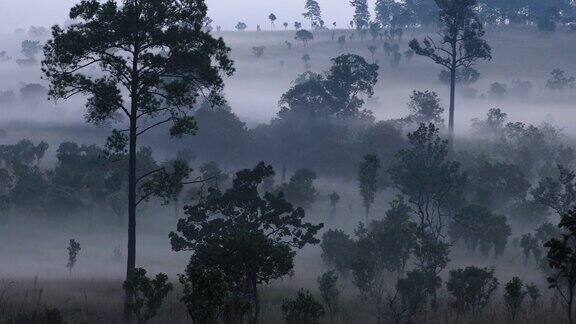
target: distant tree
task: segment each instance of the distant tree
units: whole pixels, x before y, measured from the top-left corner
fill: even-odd
[[[311,24],[311,28],[313,28],[314,24],[322,20],[321,13],[321,9],[317,1],[315,0],[306,0],[305,8],[305,12],[302,14],[304,18],[309,19]],[[295,28],[298,29],[300,28]]]
[[[490,90],[489,88],[488,95],[493,99],[500,100],[506,97],[507,90],[507,86],[504,84],[497,82],[495,82],[490,85]]]
[[[306,48],[309,41],[313,40],[314,38],[313,34],[307,30],[301,29],[296,32],[295,39],[301,41],[303,44],[304,48]]]
[[[331,210],[333,216],[337,205],[340,200],[340,195],[335,191],[333,191],[328,197],[330,202]]]
[[[265,47],[263,46],[256,46],[252,48],[254,54],[257,58],[261,58],[263,55],[264,57]]]
[[[247,25],[246,24],[242,22],[238,22],[235,27],[238,31],[243,31],[247,29]]]
[[[284,184],[277,189],[278,191],[283,193],[288,201],[298,206],[308,209],[316,200],[318,196],[318,192],[313,183],[316,178],[316,173],[308,169],[299,169],[292,176],[287,184]]]
[[[340,36],[339,36],[337,41],[340,46],[343,47],[345,46],[346,42],[346,36],[342,35]]]
[[[393,0],[377,0],[375,5],[376,19],[383,27],[387,27],[391,25],[394,16],[397,10],[398,4]]]
[[[449,227],[449,235],[455,242],[464,241],[467,247],[469,252],[474,252],[479,248],[483,255],[488,256],[491,250],[494,250],[495,256],[497,257],[502,255],[507,244],[509,236],[511,235],[511,228],[508,224],[505,216],[495,214],[483,207],[476,205],[469,205],[458,212],[454,217]]]
[[[482,24],[474,10],[477,5],[477,0],[439,0],[435,2],[438,5],[440,22],[443,27],[443,41],[438,45],[431,37],[427,37],[421,44],[418,40],[414,39],[410,42],[410,47],[416,54],[428,57],[438,64],[443,66],[450,71],[450,95],[449,124],[450,140],[452,140],[454,129],[455,91],[457,70],[462,67],[471,67],[478,59],[491,60],[491,48],[483,38],[484,34]]]
[[[268,17],[269,21],[270,19],[271,25],[271,30],[274,30],[275,28],[275,22],[277,19],[276,15],[273,13],[271,13]]]
[[[370,22],[369,25],[368,29],[373,41],[376,41],[379,36],[380,36],[382,29],[380,23],[376,22]]]
[[[322,304],[315,300],[311,293],[307,290],[305,291],[301,289],[295,299],[291,300],[285,300],[282,305],[282,311],[286,324],[320,324],[325,314]]]
[[[576,288],[576,209],[571,209],[564,214],[558,226],[566,233],[560,238],[553,238],[544,245],[548,249],[547,258],[547,262],[550,269],[550,275],[546,278],[549,284],[549,288],[557,291],[566,307],[566,315],[569,323],[573,323],[573,307]]]
[[[339,295],[340,293],[337,286],[338,276],[334,271],[330,271],[324,273],[317,279],[319,287],[323,302],[328,312],[330,318],[330,322],[334,322],[334,316],[338,313],[339,307]]]
[[[282,193],[276,194],[267,193],[262,196],[257,190],[264,178],[274,175],[272,167],[260,162],[254,169],[243,170],[237,173],[232,187],[223,193],[211,187],[206,197],[201,198],[197,205],[185,207],[187,217],[178,222],[177,232],[170,233],[172,248],[176,251],[193,251],[190,264],[206,269],[220,270],[235,296],[249,303],[251,311],[251,323],[257,323],[260,312],[258,293],[258,285],[284,276],[292,272],[295,249],[300,249],[309,244],[315,244],[319,242],[314,236],[324,225],[314,225],[304,222],[305,213],[302,208],[295,208],[284,198]]]
[[[414,56],[415,54],[415,52],[413,50],[409,49],[404,52],[404,56],[407,62],[410,62]]]
[[[350,3],[355,10],[354,17],[353,21],[362,38],[364,38],[365,32],[369,28],[370,20],[370,15],[367,0],[351,0]]]
[[[527,292],[524,288],[523,282],[517,277],[513,277],[513,279],[507,283],[506,282],[505,289],[504,300],[512,322],[515,321],[518,314],[521,310],[523,301],[527,294]]]
[[[524,257],[524,265],[526,266],[528,262],[530,255],[533,253],[536,264],[538,264],[540,260],[540,257],[542,253],[541,246],[536,238],[530,233],[522,235],[520,242],[520,246],[522,249]]]
[[[551,73],[550,77],[547,81],[546,86],[549,89],[555,91],[563,91],[573,89],[575,85],[576,80],[574,76],[567,76],[564,70],[558,69],[554,69]]]
[[[21,43],[21,53],[28,59],[35,60],[37,54],[41,52],[42,50],[42,46],[39,41],[25,40]]]
[[[207,8],[203,0],[181,1],[123,1],[121,5],[113,1],[101,2],[94,0],[80,2],[70,10],[70,18],[79,20],[65,29],[55,26],[52,30],[52,38],[44,47],[43,73],[50,83],[50,96],[54,99],[66,99],[78,94],[88,96],[86,121],[98,124],[116,120],[122,114],[130,122],[126,132],[115,130],[106,145],[111,153],[128,151],[128,239],[127,282],[136,266],[136,206],[160,190],[151,190],[138,197],[139,186],[154,180],[173,180],[166,177],[148,178],[146,174],[138,174],[136,156],[139,138],[157,126],[171,124],[170,135],[178,138],[187,134],[195,134],[197,127],[190,111],[201,94],[209,93],[211,102],[221,103],[223,99],[219,94],[224,86],[222,76],[233,74],[232,62],[228,57],[229,50],[222,39],[215,39],[203,29]],[[128,307],[132,296],[127,292],[125,303],[125,318],[131,316]],[[148,175],[166,174],[166,169],[162,168]],[[101,73],[96,75],[91,71],[91,67],[99,67]]]
[[[548,177],[539,181],[537,187],[532,190],[531,193],[536,203],[543,205],[553,210],[557,215],[561,216],[567,213],[572,208],[573,208],[576,201],[576,175],[573,170],[568,169],[561,165],[558,165],[558,178]]]
[[[309,54],[304,54],[301,59],[304,64],[305,69],[306,71],[310,70],[311,67],[310,62],[311,58]]]
[[[531,301],[532,307],[538,306],[537,305],[538,301],[541,296],[540,290],[539,289],[537,285],[533,283],[526,285],[526,291]]]
[[[399,189],[408,199],[408,203],[413,206],[419,221],[421,228],[425,229],[437,237],[441,236],[446,219],[455,213],[463,199],[462,193],[467,177],[459,171],[460,167],[458,162],[447,160],[448,154],[448,142],[439,138],[439,129],[432,124],[428,125],[421,124],[416,131],[408,134],[409,146],[399,151],[394,162],[387,171],[395,187]]]
[[[375,61],[375,55],[378,47],[372,44],[368,46],[368,50],[371,54],[371,58],[374,63]]]
[[[141,268],[136,268],[128,281],[125,281],[123,285],[125,290],[131,293],[134,297],[133,301],[130,302],[129,307],[130,311],[134,313],[139,324],[142,324],[147,322],[155,316],[162,305],[164,299],[173,288],[172,284],[168,283],[168,277],[164,273],[157,274],[155,278],[151,279],[146,276],[146,270]]]
[[[68,255],[68,262],[66,266],[68,268],[69,272],[69,276],[71,276],[72,270],[75,265],[77,260],[77,256],[81,249],[80,243],[76,242],[75,239],[70,239],[68,249],[67,247]]]
[[[296,30],[300,30],[302,28],[302,24],[299,22],[294,22],[294,27]]]
[[[486,307],[499,284],[498,280],[494,276],[494,269],[479,268],[471,266],[464,269],[456,269],[450,271],[449,279],[446,285],[448,292],[455,298],[454,305],[460,312],[470,312],[477,314],[485,307]]]
[[[398,51],[394,51],[393,53],[392,51],[392,56],[391,63],[392,67],[396,68],[400,66],[400,61],[401,63],[402,56]]]
[[[375,198],[378,188],[378,172],[381,166],[379,158],[374,154],[364,156],[364,160],[361,164],[359,169],[358,178],[360,192],[366,212],[366,217],[368,218],[371,206],[374,202]]]
[[[411,113],[408,117],[409,121],[416,124],[425,123],[432,123],[440,127],[444,124],[444,119],[441,117],[444,112],[444,107],[441,105],[440,100],[436,92],[425,90],[427,91],[413,91],[410,97],[410,102],[408,103],[408,107]]]
[[[207,180],[209,184],[210,184],[216,188],[220,188],[230,178],[228,174],[221,170],[220,166],[216,161],[211,161],[202,164],[199,169],[200,173],[202,174],[202,178]]]
[[[358,55],[346,54],[332,59],[332,65],[330,69],[325,75],[307,74],[307,78],[302,82],[298,82],[282,96],[280,101],[281,109],[279,115],[282,119],[294,115],[306,115],[316,118],[329,118],[333,117],[344,119],[372,120],[370,112],[361,109],[364,103],[362,96],[372,96],[377,79],[378,65],[367,63],[365,59]]]
[[[322,250],[322,254],[321,256],[325,264],[335,270],[343,276],[347,275],[351,265],[352,259],[354,255],[354,241],[347,234],[340,230],[333,230],[331,229],[323,234],[320,246]]]
[[[283,25],[283,26],[286,31],[289,25],[289,23],[288,22],[284,22]]]

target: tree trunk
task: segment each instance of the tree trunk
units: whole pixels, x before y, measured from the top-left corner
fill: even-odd
[[[130,122],[129,164],[129,176],[128,185],[129,189],[128,206],[128,235],[127,258],[126,280],[129,281],[133,271],[135,269],[136,247],[136,162],[136,150],[137,142],[136,115],[135,108],[133,107],[132,116]],[[129,292],[125,292],[124,311],[124,319],[129,322],[130,318],[130,313],[129,304],[131,303],[133,296]],[[135,101],[133,100],[132,106],[135,106]]]
[[[456,67],[452,67],[450,72],[451,74],[450,95],[449,117],[449,134],[450,140],[452,143],[454,136],[454,126],[455,104],[455,99],[456,77]]]
[[[259,319],[260,309],[259,299],[258,296],[257,283],[255,279],[252,279],[250,285],[251,283],[251,288],[253,296],[252,295],[253,303],[253,308],[254,308],[252,313],[251,324],[257,324]]]

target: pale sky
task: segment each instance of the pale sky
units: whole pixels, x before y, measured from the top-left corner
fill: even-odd
[[[278,16],[278,28],[286,20],[292,26],[294,21],[303,21],[302,13],[305,0],[206,0],[210,10],[209,14],[214,21],[214,26],[220,25],[225,29],[232,29],[238,21],[245,21],[251,30],[255,29],[256,24],[261,24],[264,29],[268,26],[267,16],[273,12]],[[70,7],[80,0],[0,0],[0,33],[11,33],[17,28],[27,28],[31,25],[38,25],[48,27],[56,23],[61,23],[65,21]],[[329,26],[334,20],[340,26],[347,25],[353,14],[353,10],[349,4],[349,0],[318,0],[323,11],[323,18]],[[372,3],[376,0],[368,0]]]

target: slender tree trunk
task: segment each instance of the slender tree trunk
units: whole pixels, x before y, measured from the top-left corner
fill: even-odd
[[[135,268],[136,248],[136,149],[137,141],[136,118],[131,116],[130,127],[129,160],[129,176],[128,219],[128,235],[127,258],[126,280],[129,281]],[[129,304],[131,303],[133,296],[129,292],[125,292],[124,311],[124,319],[129,322],[130,318],[130,313]],[[133,110],[133,116],[136,116],[134,108]],[[133,101],[133,107],[135,104],[134,99]]]
[[[450,96],[449,119],[449,149],[452,153],[454,147],[453,143],[454,139],[454,128],[455,120],[454,122],[455,114],[455,102],[456,80],[457,66],[456,64],[457,56],[456,42],[452,42],[452,62],[450,71],[451,75],[450,92]]]
[[[252,287],[251,288],[253,296],[253,308],[254,306],[251,322],[251,324],[257,324],[259,319],[260,311],[260,307],[259,300],[258,296],[257,283],[255,279],[253,279],[251,283]]]
[[[127,258],[126,280],[129,281],[135,268],[136,250],[136,190],[137,180],[136,175],[137,161],[136,157],[137,151],[137,124],[138,102],[138,87],[139,83],[138,76],[138,61],[137,54],[135,54],[132,63],[132,82],[131,97],[130,118],[129,141],[129,155],[128,204],[128,235]],[[124,305],[124,319],[128,322],[130,319],[130,304],[133,298],[132,294],[126,291]],[[136,48],[135,53],[139,53]]]

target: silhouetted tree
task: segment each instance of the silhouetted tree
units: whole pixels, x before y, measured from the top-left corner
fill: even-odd
[[[494,269],[482,268],[472,266],[461,269],[450,270],[449,280],[446,285],[448,292],[455,298],[454,305],[460,312],[471,312],[477,314],[488,304],[492,295],[500,283],[494,276]]]
[[[353,21],[362,38],[364,38],[365,33],[369,26],[370,22],[370,15],[367,0],[351,0],[350,3],[354,8],[355,10]]]
[[[320,324],[325,314],[322,304],[315,300],[311,293],[307,289],[305,292],[302,288],[298,293],[296,298],[292,300],[285,300],[282,305],[282,310],[284,318],[287,324]]]
[[[68,254],[68,262],[66,266],[68,268],[69,272],[69,276],[71,276],[72,270],[75,265],[77,260],[77,256],[81,249],[80,243],[76,242],[76,240],[74,239],[70,239],[69,244],[67,248]]]
[[[313,34],[307,30],[301,29],[296,32],[295,39],[301,41],[303,44],[304,48],[306,48],[309,41],[313,40],[314,38]]]
[[[334,215],[335,211],[337,205],[340,200],[340,195],[335,191],[333,191],[328,197],[330,202],[331,210],[332,215]]]
[[[521,310],[523,301],[527,294],[527,292],[524,288],[524,284],[521,279],[517,277],[512,277],[514,278],[505,285],[505,291],[504,298],[506,306],[511,318],[511,321],[515,321],[518,314]]]
[[[176,251],[193,251],[190,264],[206,269],[218,270],[224,275],[231,291],[240,298],[248,301],[251,306],[251,322],[256,323],[259,317],[260,309],[257,289],[259,284],[283,277],[293,270],[294,249],[300,249],[308,244],[315,244],[319,242],[315,237],[317,232],[324,226],[304,223],[305,213],[302,208],[295,208],[284,198],[282,193],[276,194],[267,193],[261,196],[258,189],[264,178],[274,175],[272,167],[260,162],[254,169],[243,170],[237,173],[232,187],[223,193],[211,187],[206,197],[201,198],[198,204],[185,207],[187,217],[178,221],[177,233],[170,233],[172,248]]]
[[[235,27],[238,31],[243,31],[247,29],[247,27],[246,23],[242,22],[238,22]]]
[[[95,0],[87,0],[70,9],[70,18],[80,22],[69,25],[65,30],[58,26],[53,26],[51,38],[44,48],[43,72],[50,83],[50,96],[55,99],[67,99],[78,94],[88,96],[86,120],[97,124],[117,119],[121,114],[129,120],[128,130],[114,131],[108,142],[109,151],[122,152],[128,147],[129,170],[128,181],[128,241],[127,282],[136,266],[136,208],[147,196],[138,198],[138,187],[146,178],[145,174],[137,175],[137,139],[158,125],[171,124],[170,135],[174,137],[195,133],[197,126],[190,112],[201,93],[211,93],[210,101],[223,102],[219,93],[224,85],[220,74],[230,75],[233,71],[232,62],[228,57],[229,50],[222,39],[215,39],[203,29],[207,8],[203,0],[169,1],[154,0],[138,1],[125,1],[121,4],[111,1],[101,3]],[[93,67],[100,67],[101,74],[94,76],[89,70]],[[125,304],[129,305],[131,296],[127,294]],[[130,314],[125,306],[125,317]]]
[[[416,54],[428,57],[438,64],[443,66],[451,72],[450,93],[449,126],[450,135],[452,140],[454,128],[454,120],[456,76],[457,70],[462,67],[471,67],[478,59],[491,60],[491,48],[483,38],[484,34],[482,24],[474,10],[478,2],[477,0],[435,0],[439,10],[440,23],[443,26],[442,43],[437,43],[430,37],[425,38],[422,44],[414,38],[410,43],[410,47]]]
[[[365,156],[363,161],[360,166],[358,176],[359,186],[360,192],[366,212],[366,217],[368,218],[371,206],[374,202],[375,198],[378,188],[378,172],[381,166],[380,161],[376,155],[371,154]]]
[[[155,316],[162,305],[164,299],[173,288],[172,284],[168,283],[168,277],[163,273],[157,274],[155,278],[151,279],[146,276],[146,270],[141,268],[132,269],[133,273],[129,278],[129,280],[124,282],[123,288],[133,296],[133,300],[128,305],[130,311],[134,313],[139,324],[142,324],[147,322]]]
[[[334,322],[334,316],[338,313],[339,307],[339,295],[340,293],[337,286],[338,276],[334,271],[330,271],[324,273],[317,279],[323,303],[324,303],[328,312],[330,318],[330,322]]]
[[[275,28],[275,22],[277,19],[276,15],[273,13],[271,13],[268,17],[269,21],[270,19],[271,25],[271,30],[274,30]]]
[[[315,0],[306,0],[305,8],[305,12],[302,14],[304,18],[309,19],[311,24],[311,28],[313,28],[315,23],[319,22],[322,19],[321,14],[321,9],[317,1]],[[300,28],[295,28],[298,29]]]

